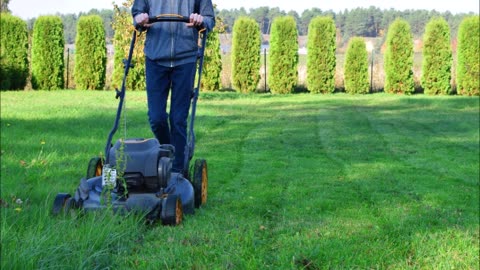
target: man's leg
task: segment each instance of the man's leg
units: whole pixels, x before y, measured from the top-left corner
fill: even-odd
[[[175,158],[173,164],[173,171],[180,172],[183,170],[185,155],[185,148],[187,140],[187,121],[193,90],[194,82],[194,78],[196,70],[196,62],[175,67],[172,76],[172,92],[170,114],[171,133],[170,134],[172,143],[175,147]]]
[[[148,106],[148,115],[150,124],[152,131],[161,144],[171,144],[170,131],[168,121],[168,115],[166,111],[169,90],[171,85],[171,69],[157,64],[157,63],[146,58],[146,82]]]

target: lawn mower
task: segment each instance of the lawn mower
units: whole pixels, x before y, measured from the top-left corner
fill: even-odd
[[[143,214],[151,222],[159,220],[165,225],[177,225],[182,222],[183,214],[193,214],[195,209],[206,203],[208,178],[207,173],[207,162],[203,159],[197,159],[191,169],[189,164],[193,157],[195,144],[194,123],[201,78],[207,34],[206,29],[199,30],[199,43],[197,61],[197,70],[196,85],[192,90],[187,143],[185,150],[185,164],[182,173],[172,172],[172,163],[175,149],[173,145],[167,144],[160,144],[158,140],[153,138],[148,139],[138,138],[117,140],[115,144],[111,144],[113,137],[118,128],[126,91],[126,80],[129,70],[132,66],[132,56],[138,32],[137,28],[133,33],[128,56],[124,61],[124,74],[121,90],[116,89],[116,97],[119,101],[116,118],[107,140],[105,150],[105,157],[95,157],[90,160],[85,177],[81,179],[80,184],[73,196],[67,193],[58,193],[54,199],[52,213],[56,215],[69,212],[75,209],[82,209],[86,212],[110,208],[116,213],[124,214],[131,212]],[[149,23],[164,22],[189,22],[189,17],[174,15],[161,15],[149,18]]]

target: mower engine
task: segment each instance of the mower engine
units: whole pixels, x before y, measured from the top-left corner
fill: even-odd
[[[171,145],[160,145],[156,139],[130,139],[124,141],[118,140],[110,150],[109,159],[105,162],[112,167],[124,169],[123,179],[129,192],[142,192],[140,191],[153,192],[158,191],[163,188],[166,188],[171,176],[171,171],[175,148]]]

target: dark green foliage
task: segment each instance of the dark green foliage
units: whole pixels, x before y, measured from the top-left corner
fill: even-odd
[[[112,76],[112,86],[120,89],[124,75],[124,65],[123,60],[127,59],[130,46],[134,29],[132,25],[132,18],[129,9],[133,4],[133,0],[125,0],[122,7],[115,5],[115,14],[112,26],[115,32],[113,43],[114,47],[114,68]],[[145,34],[137,35],[134,53],[132,60],[134,67],[130,68],[126,83],[126,90],[146,90],[145,69],[145,59],[143,51],[144,50]]]
[[[61,16],[64,26],[64,31],[65,43],[68,44],[74,44],[77,33],[77,30],[79,18],[76,14],[66,14]]]
[[[298,62],[298,35],[296,23],[294,18],[290,16],[286,16],[282,17],[278,17],[273,21],[270,38],[268,77],[268,83],[270,88],[273,93],[279,93],[283,94],[288,93],[292,93],[298,81],[298,72],[297,68]]]
[[[440,94],[451,94],[451,87],[450,83],[451,79],[452,57],[452,51],[450,41],[450,29],[446,21],[442,17],[433,18],[428,24],[427,24],[423,40],[424,44],[423,48],[422,73],[421,83],[425,94],[433,95]]]
[[[307,35],[309,30],[309,25],[311,22],[311,20],[317,17],[324,16],[329,16],[325,14],[324,14],[322,10],[318,8],[313,8],[306,10],[298,15],[298,22],[300,35]]]
[[[13,90],[24,89],[27,79],[29,70],[28,61],[28,34],[26,22],[19,18],[6,13],[1,13],[0,20],[0,24],[1,42],[0,46],[1,50],[0,61],[0,90]]]
[[[64,88],[64,72],[65,68],[64,63],[64,43],[63,24],[59,16],[40,16],[35,22],[33,30],[32,45],[32,86],[34,89],[49,90],[56,90]]]
[[[103,22],[101,17],[97,15],[92,15],[88,16],[83,16],[79,19],[75,46],[76,50],[75,55],[75,74],[74,76],[77,89],[88,90],[99,90],[103,89],[105,85],[106,69],[106,63],[107,57],[106,52],[105,31],[103,27]]]
[[[390,26],[388,31],[386,45],[386,51],[384,57],[385,83],[385,92],[390,93],[411,94],[414,92],[413,63],[413,58],[414,54],[413,49],[413,38],[411,33],[410,26],[405,20],[400,19],[396,19]]]
[[[479,96],[480,94],[480,49],[480,16],[473,16],[464,19],[459,28],[458,35],[456,81],[457,79],[457,93],[463,95],[472,95]]]
[[[0,11],[1,13],[6,12],[4,13],[9,13],[10,11],[8,7],[9,3],[9,0],[2,0],[0,3]],[[2,16],[4,15],[2,14],[1,14]]]
[[[202,85],[201,90],[208,90],[212,91],[219,90],[221,86],[221,78],[222,64],[220,50],[220,41],[219,36],[218,29],[213,29],[215,30],[208,34],[204,56],[204,61],[202,82],[201,83]]]
[[[106,40],[107,44],[111,44],[114,34],[112,27],[112,23],[114,14],[113,4],[111,9],[104,9],[100,10],[96,9],[92,9],[87,12],[72,13],[58,14],[61,18],[63,22],[64,26],[64,35],[66,44],[74,44],[77,33],[77,27],[79,19],[84,16],[91,15],[98,15],[102,18],[103,24],[105,31]],[[28,20],[29,24],[36,19],[34,18]]]
[[[440,16],[446,19],[451,28],[452,38],[456,37],[458,27],[462,19],[470,14],[463,13],[456,13],[454,14],[450,11],[439,12],[433,9],[429,10],[419,9],[409,9],[400,11],[393,9],[386,9],[384,10],[374,6],[347,9],[337,12],[330,10],[323,10],[317,7],[307,9],[300,13],[293,10],[281,10],[277,7],[270,8],[263,6],[261,7],[248,9],[248,12],[245,8],[225,10],[227,9],[221,9],[216,15],[225,18],[226,28],[227,32],[231,32],[235,20],[241,16],[248,16],[254,18],[261,26],[262,34],[269,34],[271,23],[276,16],[283,16],[287,14],[296,18],[300,36],[307,35],[308,27],[312,19],[318,16],[330,16],[334,18],[338,32],[339,41],[343,44],[348,42],[349,37],[359,36],[368,37],[382,37],[387,31],[388,26],[397,18],[401,18],[407,21],[411,26],[412,33],[415,38],[421,38],[424,32],[426,23],[433,17]],[[223,8],[220,4],[219,8]]]
[[[371,5],[369,8],[360,8],[358,7],[349,11],[345,15],[345,22],[342,33],[344,42],[348,41],[347,38],[356,36],[369,37],[376,37],[381,28],[379,26],[381,18],[382,18],[380,9]]]
[[[240,17],[235,23],[233,29],[232,52],[231,56],[232,64],[232,82],[237,91],[245,93],[251,92],[255,92],[260,79],[260,54],[261,38],[259,26],[255,20],[247,17]]]
[[[354,37],[350,39],[346,53],[344,67],[345,92],[352,94],[365,94],[369,92],[368,56],[364,39],[360,37]]]
[[[335,78],[336,58],[335,54],[336,50],[336,30],[334,20],[330,17],[317,17],[311,20],[309,27],[307,48],[308,52],[307,59],[307,84],[308,90],[312,93],[333,93],[335,90]]]

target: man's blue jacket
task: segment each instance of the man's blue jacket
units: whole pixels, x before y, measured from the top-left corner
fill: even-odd
[[[161,65],[168,67],[172,67],[184,64],[196,62],[198,48],[198,30],[194,27],[187,27],[185,23],[179,22],[159,22],[152,25],[147,31],[144,52],[147,58],[151,60],[156,61]],[[165,14],[176,14],[188,17],[195,11],[195,2],[199,1],[198,6],[198,13],[204,17],[203,22],[208,31],[211,31],[215,25],[215,18],[213,6],[211,0],[139,0],[135,0],[131,10],[133,18],[137,15],[143,13],[147,13],[150,17]]]

